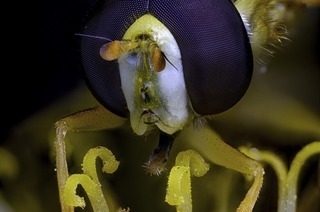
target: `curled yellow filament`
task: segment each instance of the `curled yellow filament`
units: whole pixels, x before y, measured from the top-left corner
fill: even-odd
[[[78,196],[76,193],[76,189],[80,184],[86,192],[90,201],[94,211],[103,211],[107,212],[109,211],[108,206],[103,195],[100,185],[93,180],[87,175],[83,174],[72,174],[68,179],[65,186],[63,198],[66,205],[74,207],[79,207],[83,208],[87,205],[86,204],[83,197]]]
[[[99,211],[109,212],[109,208],[107,204],[102,191],[100,182],[99,182],[96,170],[96,160],[98,156],[102,159],[103,165],[102,171],[108,173],[112,173],[119,167],[119,162],[115,158],[111,151],[104,147],[97,147],[88,151],[84,158],[83,163],[83,174],[74,174],[69,177],[66,182],[63,192],[63,200],[65,205],[72,207],[78,207],[85,208],[86,204],[83,197],[76,195],[76,189],[80,184],[86,192],[91,204],[94,211]]]
[[[188,150],[183,152],[180,152],[176,158],[176,165],[171,169],[169,177],[167,191],[165,201],[171,205],[175,205],[178,212],[192,212],[191,182],[191,175],[195,176],[200,177],[207,173],[209,166],[204,160],[196,151],[192,150]]]
[[[258,150],[254,148],[249,149],[241,146],[240,150],[245,154],[257,160],[265,162],[271,166],[275,171],[277,175],[278,179],[279,190],[278,209],[279,212],[292,211],[296,211],[297,191],[298,181],[299,175],[303,166],[309,158],[317,154],[320,154],[320,141],[316,141],[307,145],[298,152],[294,158],[288,170],[281,158],[275,154],[269,151],[264,151]]]
[[[97,174],[96,165],[96,161],[97,157],[100,157],[103,163],[102,171],[106,173],[113,173],[118,168],[119,164],[119,163],[115,158],[115,157],[110,150],[104,147],[95,147],[97,148],[90,149],[86,154],[83,161],[82,168],[84,173],[91,177],[94,181],[99,182]]]

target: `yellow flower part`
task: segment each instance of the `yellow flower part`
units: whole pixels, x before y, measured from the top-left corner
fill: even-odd
[[[86,192],[90,201],[94,211],[103,211],[107,212],[109,211],[108,206],[103,195],[100,185],[89,177],[88,175],[82,174],[72,174],[68,179],[65,186],[64,191],[63,199],[65,204],[72,207],[79,207],[83,208],[87,205],[86,204],[83,197],[76,195],[76,190],[79,184],[80,185],[81,185]]]
[[[86,154],[84,158],[82,166],[83,166],[83,172],[92,178],[94,181],[99,182],[96,169],[96,161],[97,157],[100,157],[103,162],[103,164],[102,171],[106,173],[113,173],[118,168],[119,164],[115,157],[110,150],[104,147],[95,147],[97,148],[90,149]]]
[[[103,194],[96,170],[96,160],[98,156],[102,159],[103,165],[102,171],[106,173],[113,173],[118,168],[119,164],[115,157],[110,150],[104,147],[96,147],[88,151],[85,156],[82,164],[83,168],[84,174],[74,174],[69,177],[66,182],[65,186],[63,190],[63,204],[72,208],[77,207],[85,208],[86,204],[83,197],[76,195],[76,189],[80,184],[86,192],[94,211],[100,212],[101,211],[108,212],[109,208]]]
[[[239,148],[243,153],[259,161],[265,162],[271,166],[275,171],[277,175],[278,179],[279,190],[278,209],[279,212],[292,211],[296,211],[297,197],[297,191],[298,181],[299,175],[303,166],[310,157],[320,154],[320,141],[316,141],[307,145],[298,152],[294,158],[289,169],[288,170],[281,158],[275,154],[269,151],[261,151],[257,149],[253,148],[249,149],[245,147]]]
[[[176,158],[176,165],[171,169],[168,182],[168,186],[165,201],[171,205],[176,205],[177,212],[192,212],[191,184],[191,175],[195,176],[200,177],[207,173],[209,169],[209,165],[204,160],[201,155],[199,155],[196,151],[192,150],[188,150],[183,152],[180,152]]]

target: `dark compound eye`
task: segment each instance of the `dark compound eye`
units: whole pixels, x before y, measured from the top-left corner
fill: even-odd
[[[105,0],[99,7],[85,29],[84,34],[101,36],[114,40],[120,40],[128,28],[136,20],[145,14],[149,13],[158,19],[168,28],[175,38],[179,46],[181,52],[183,69],[187,91],[194,111],[202,115],[210,115],[220,113],[227,110],[239,101],[245,93],[251,81],[253,66],[252,52],[247,32],[240,16],[233,3],[227,0],[177,0],[121,1],[115,1]],[[82,53],[83,63],[89,87],[98,100],[109,110],[123,117],[129,117],[125,99],[121,89],[120,77],[117,62],[103,60],[99,54],[99,50],[106,41],[88,38],[82,38]]]
[[[83,37],[81,43],[81,47],[82,61],[86,77],[86,80],[89,88],[100,103],[112,112],[122,117],[129,117],[129,112],[127,109],[127,105],[122,90],[118,65],[116,60],[112,61],[105,61],[100,55],[100,49],[107,41],[100,39],[95,39]],[[98,1],[98,3],[92,12],[93,14],[82,33],[89,35],[96,35],[113,40],[121,40],[124,34],[129,27],[138,18],[145,14],[148,10],[147,1],[138,1],[134,0],[126,1],[120,1],[105,0],[101,1]]]
[[[184,75],[187,91],[193,107],[198,114],[207,115],[217,114],[228,109],[240,100],[246,91],[251,80],[253,67],[253,61],[251,48],[245,27],[239,14],[232,2],[227,0],[213,0],[191,1],[175,1],[171,4],[154,4],[155,16],[159,18],[169,29],[177,41],[181,52]],[[153,6],[152,2],[149,6]]]

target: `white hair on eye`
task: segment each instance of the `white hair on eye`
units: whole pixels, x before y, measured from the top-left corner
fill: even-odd
[[[246,29],[248,37],[249,37],[250,40],[252,36],[253,35],[252,31],[251,26],[246,16],[247,15],[245,15],[241,13],[240,14],[241,18],[244,25]]]

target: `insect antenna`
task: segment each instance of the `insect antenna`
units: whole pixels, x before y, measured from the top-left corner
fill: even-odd
[[[164,57],[166,61],[170,64],[178,71],[179,71],[169,59],[167,58],[165,54],[163,54]]]
[[[91,35],[83,34],[79,33],[75,33],[75,35],[83,37],[93,38],[97,39],[104,40],[112,42],[114,40],[112,40],[108,38],[99,36]]]

